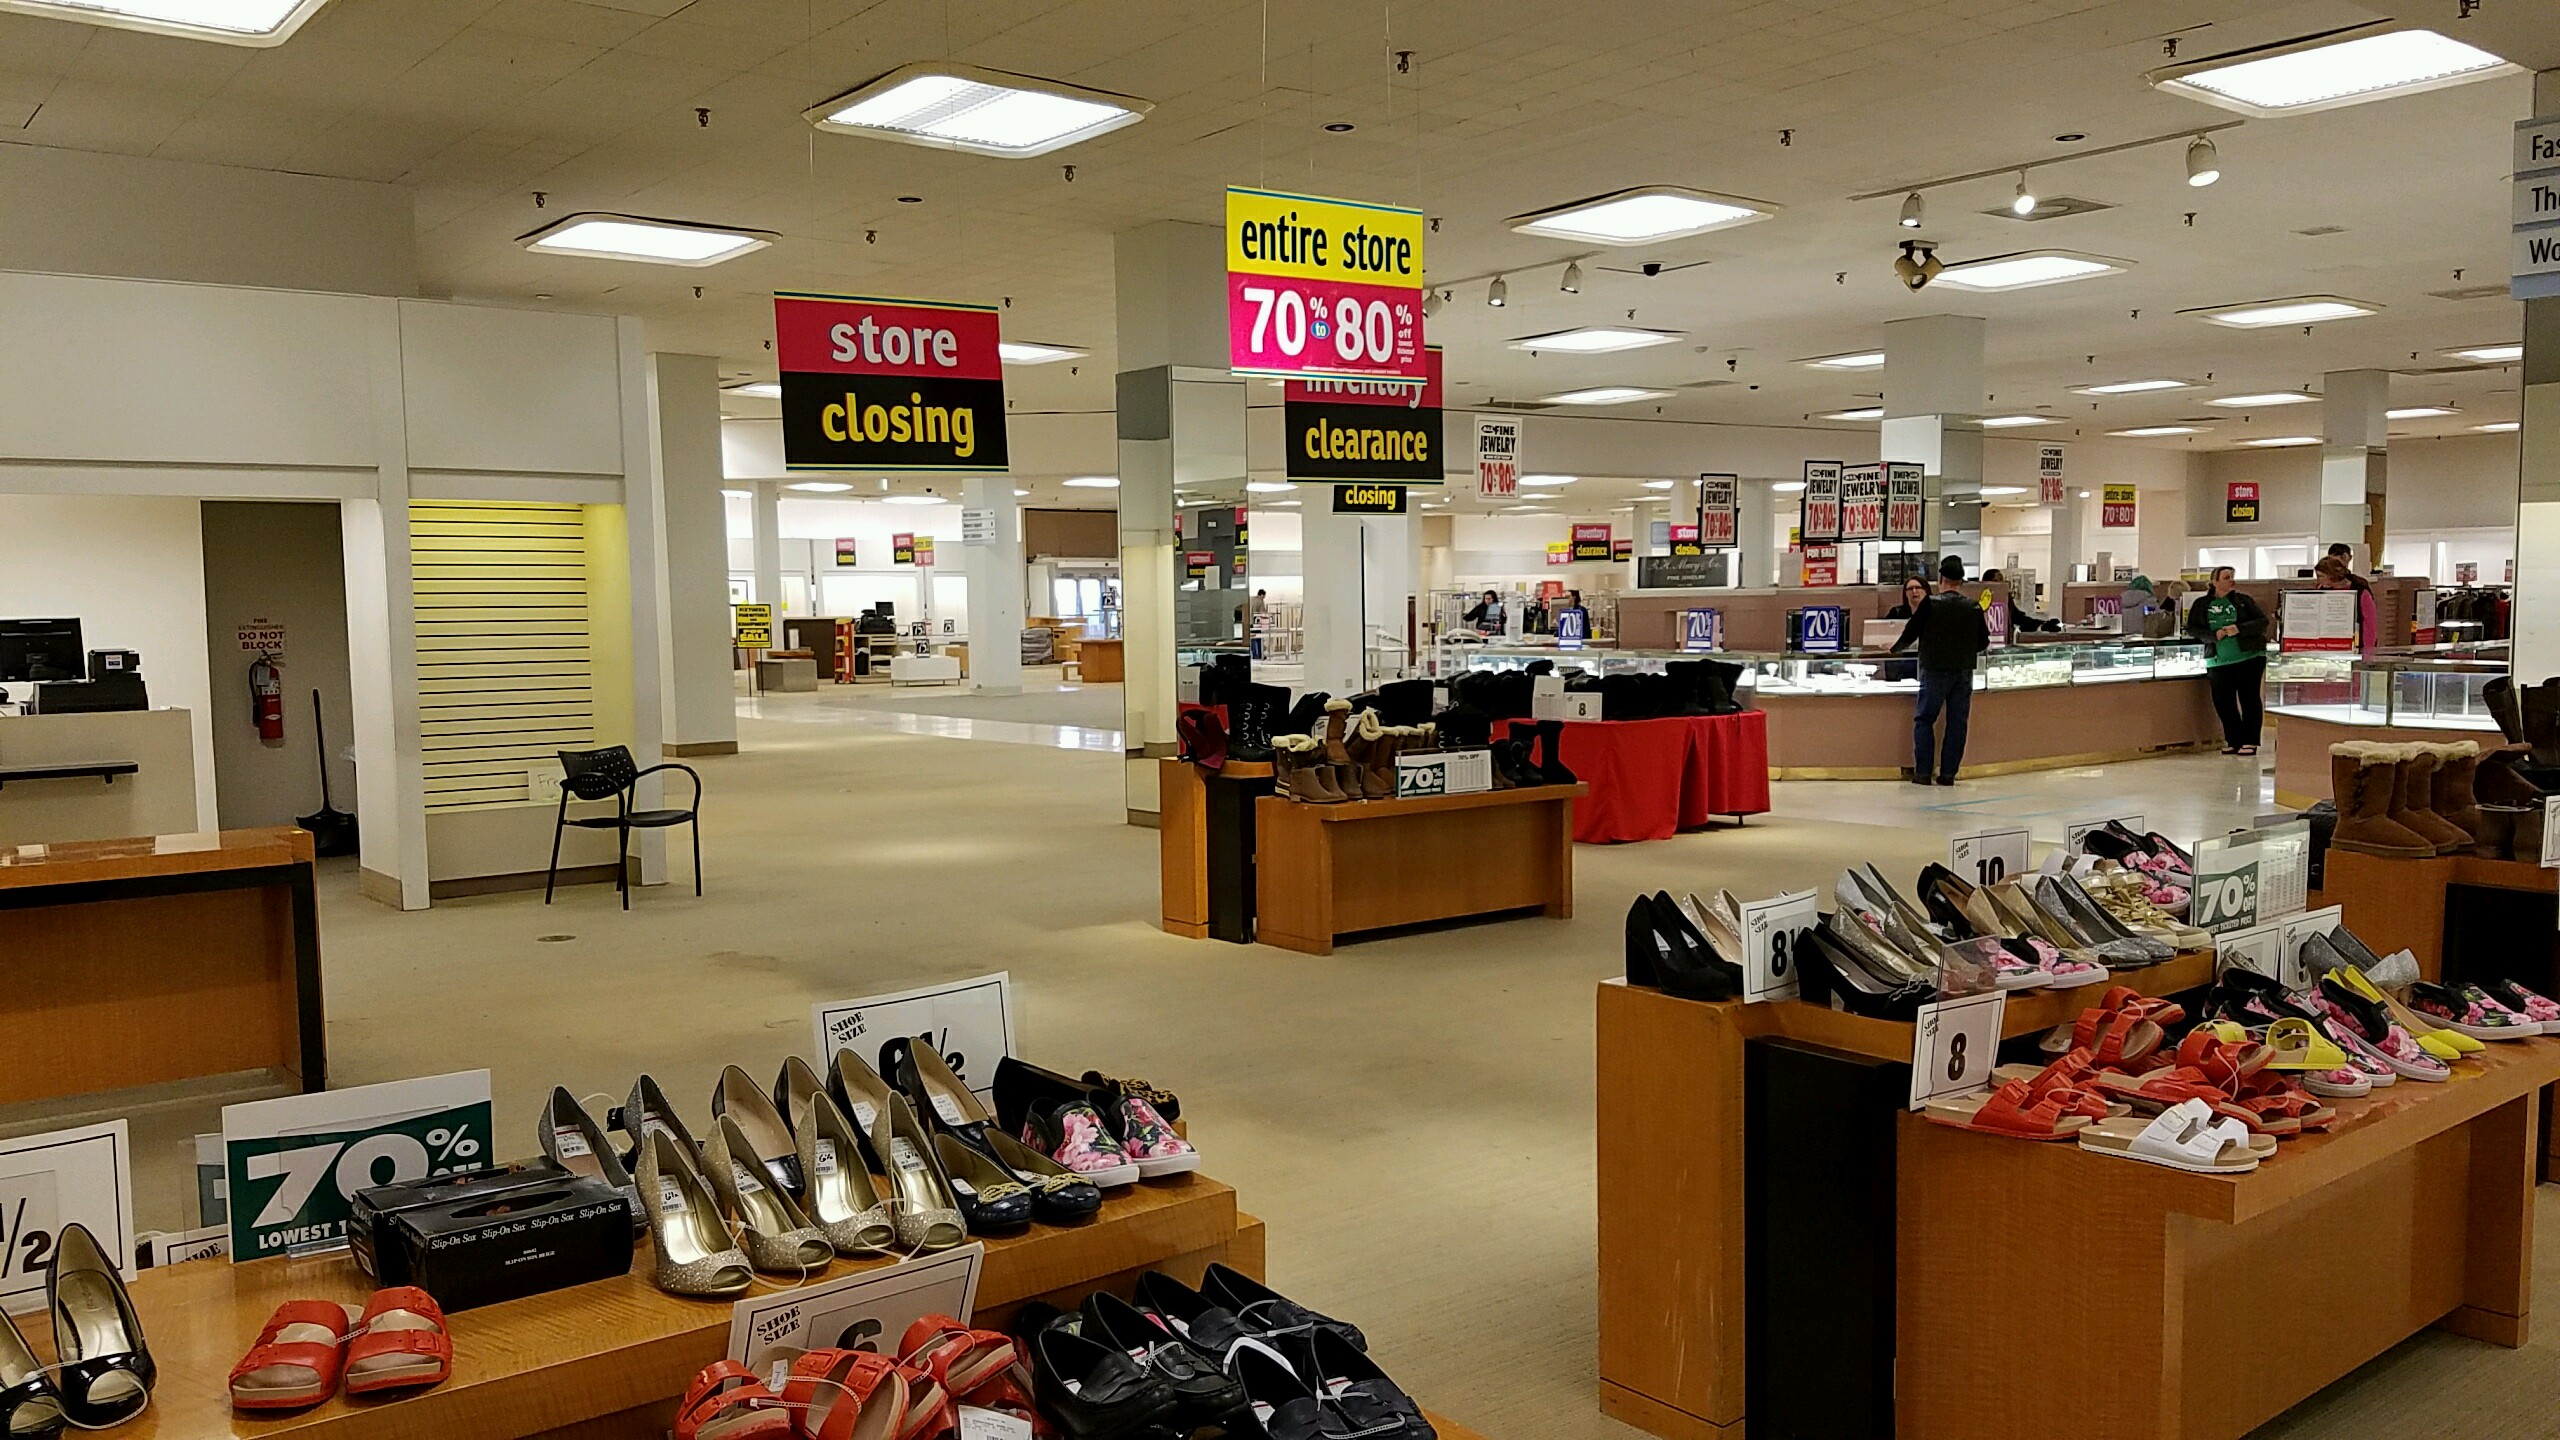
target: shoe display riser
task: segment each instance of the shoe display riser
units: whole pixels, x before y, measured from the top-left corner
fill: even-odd
[[[1313,954],[1331,954],[1338,937],[1360,932],[1504,912],[1535,912],[1558,919],[1571,916],[1574,803],[1588,788],[1574,783],[1464,794],[1316,805],[1265,796],[1256,803],[1256,938],[1262,943]]]

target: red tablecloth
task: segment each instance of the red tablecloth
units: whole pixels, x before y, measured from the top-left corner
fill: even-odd
[[[1765,715],[1757,710],[1722,716],[1670,717],[1649,720],[1564,722],[1561,752],[1565,766],[1591,789],[1574,807],[1574,839],[1587,843],[1655,840],[1707,825],[1712,816],[1762,814],[1770,809]],[[1534,722],[1513,721],[1515,729],[1528,729]]]

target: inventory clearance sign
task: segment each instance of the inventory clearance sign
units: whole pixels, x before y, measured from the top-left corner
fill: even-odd
[[[1423,217],[1419,210],[1233,187],[1227,191],[1226,230],[1231,368],[1240,373],[1422,382],[1428,379],[1422,329]]]
[[[1612,526],[1605,524],[1578,524],[1572,525],[1569,557],[1572,562],[1606,561],[1612,558]]]
[[[789,469],[1002,473],[1008,468],[998,316],[989,306],[777,292],[775,310],[785,461]]]
[[[1841,490],[1843,466],[1841,462],[1809,461],[1804,464],[1804,487],[1801,493],[1800,543],[1805,544],[1841,539]]]
[[[1283,388],[1287,478],[1294,480],[1377,480],[1436,485],[1443,483],[1441,371],[1441,352],[1435,348],[1426,350],[1428,380],[1421,385],[1361,380],[1292,380]]]

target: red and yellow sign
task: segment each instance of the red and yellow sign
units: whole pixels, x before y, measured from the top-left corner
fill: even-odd
[[[1226,229],[1231,367],[1240,373],[1422,382],[1426,379],[1422,313],[1423,215],[1417,210],[1230,186],[1227,192]]]
[[[2137,528],[2137,487],[2129,484],[2107,484],[2102,487],[2101,506],[2101,527],[2121,529]]]
[[[1008,462],[998,316],[992,307],[785,292],[775,296],[775,349],[779,364],[785,465],[791,469],[1005,472]]]

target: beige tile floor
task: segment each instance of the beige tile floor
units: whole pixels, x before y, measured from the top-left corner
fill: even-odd
[[[1615,1440],[1635,1434],[1599,1416],[1595,1405],[1592,984],[1619,969],[1623,905],[1635,889],[1728,887],[1744,895],[1826,883],[1847,857],[1871,858],[1897,880],[1943,854],[1945,835],[1988,816],[2022,817],[2046,840],[2071,816],[2124,802],[2180,836],[2247,819],[2261,782],[2238,763],[2204,756],[1973,782],[1946,791],[1879,783],[1782,785],[1777,815],[1656,844],[1578,850],[1577,917],[1453,929],[1352,946],[1325,958],[1171,938],[1155,929],[1156,835],[1122,825],[1119,758],[1021,730],[996,743],[825,719],[776,696],[741,727],[746,754],[707,760],[706,896],[685,885],[644,891],[624,915],[607,889],[478,898],[404,916],[356,898],[343,862],[323,883],[332,1062],[344,1085],[482,1065],[492,1069],[502,1129],[532,1151],[532,1119],[549,1085],[621,1095],[642,1068],[697,1110],[725,1062],[765,1075],[807,1041],[810,1002],[1007,969],[1019,980],[1025,1054],[1058,1067],[1141,1075],[1181,1092],[1209,1166],[1270,1223],[1272,1279],[1286,1291],[1362,1323],[1383,1363],[1430,1403],[1502,1440]],[[2515,1353],[2432,1334],[2415,1339],[2261,1432],[2265,1437],[2400,1440],[2414,1431],[2513,1440],[2560,1431],[2560,1369],[2548,1339]],[[133,1109],[145,1225],[183,1224],[193,1200],[187,1136],[215,1126],[217,1097]],[[2545,1226],[2538,1271],[2560,1276],[2560,1244]],[[50,1123],[24,1114],[0,1118],[13,1131]]]

